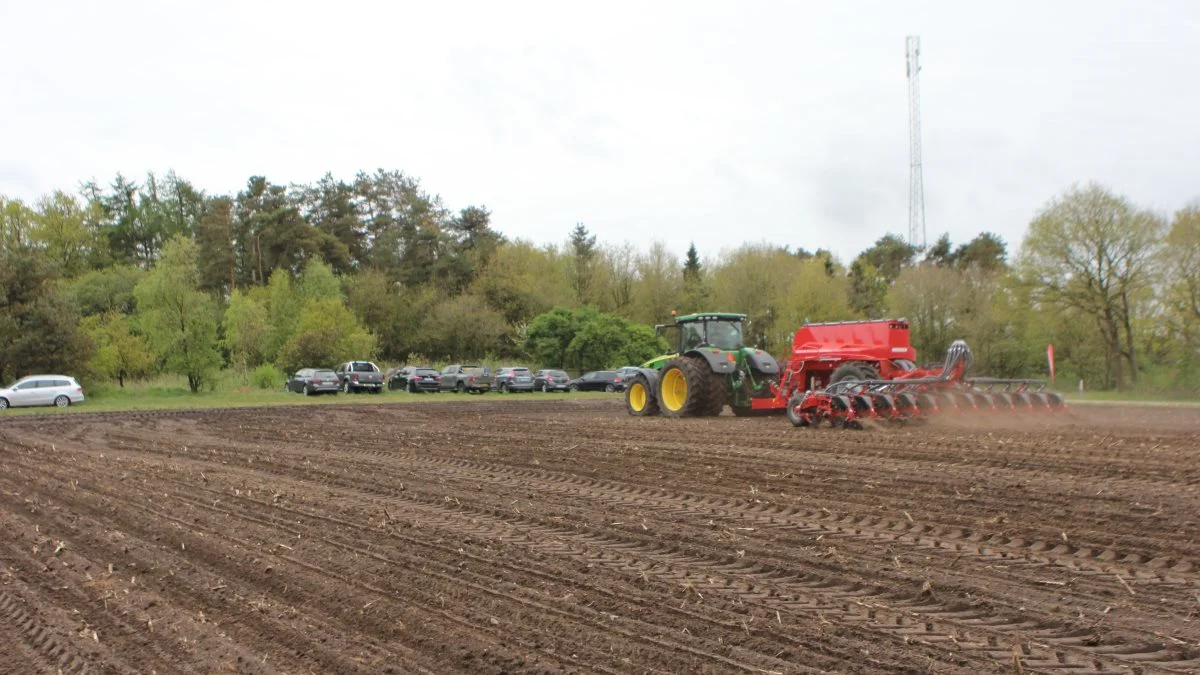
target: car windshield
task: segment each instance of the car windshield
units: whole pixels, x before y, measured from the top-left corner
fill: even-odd
[[[414,374],[422,376],[430,375],[434,375],[439,374],[437,370],[426,368],[423,368],[415,370]]]
[[[322,370],[318,370],[314,372],[314,376],[325,377],[336,377],[335,371],[324,369]]]
[[[467,366],[463,368],[463,372],[469,374],[477,374],[483,371],[483,367],[471,366]]]
[[[352,364],[352,370],[356,372],[375,372],[376,368],[373,364],[362,362]]]

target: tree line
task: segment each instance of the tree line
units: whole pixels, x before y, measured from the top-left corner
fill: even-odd
[[[784,242],[753,242],[702,257],[693,244],[681,260],[662,241],[603,243],[584,224],[576,224],[561,243],[539,243],[507,236],[493,228],[489,209],[472,205],[454,211],[404,172],[378,170],[346,181],[327,175],[314,183],[282,185],[256,175],[235,195],[211,195],[173,173],[134,181],[120,174],[106,185],[87,181],[76,192],[57,191],[30,204],[0,196],[0,381],[33,372],[69,372],[120,384],[156,372],[180,373],[198,391],[221,369],[325,365],[352,358],[375,358],[389,363],[450,359],[523,359],[546,367],[605,368],[636,362],[663,348],[650,327],[670,320],[672,311],[734,311],[749,314],[748,342],[785,357],[792,331],[802,323],[904,316],[921,359],[938,362],[951,340],[965,338],[975,350],[975,371],[1000,376],[1046,375],[1046,345],[1055,344],[1059,377],[1101,388],[1200,391],[1200,205],[1186,206],[1168,217],[1144,208],[1100,185],[1073,186],[1047,201],[1031,221],[1016,255],[992,232],[955,245],[946,235],[922,252],[895,235],[884,235],[849,262]]]

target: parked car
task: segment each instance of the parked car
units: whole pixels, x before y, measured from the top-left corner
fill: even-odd
[[[521,391],[532,392],[534,388],[532,375],[527,367],[505,367],[498,370],[494,379],[494,385],[497,390],[504,393]]]
[[[338,375],[331,369],[302,368],[292,375],[284,386],[286,390],[307,395],[324,394],[335,394],[341,389],[341,381]]]
[[[61,375],[32,375],[20,379],[11,385],[0,390],[0,410],[21,406],[56,406],[62,408],[84,401],[84,393],[82,388],[74,378]]]
[[[621,377],[614,371],[591,371],[578,378],[571,380],[568,384],[569,391],[597,391],[614,392],[623,391],[624,385]]]
[[[428,392],[436,392],[440,390],[441,376],[437,370],[428,366],[406,366],[397,370],[388,381],[388,389],[393,390],[403,390],[411,393]]]
[[[383,388],[383,373],[377,365],[368,361],[351,361],[339,365],[334,369],[341,381],[342,390],[347,393],[366,391],[376,394],[381,393]]]
[[[623,386],[628,384],[639,372],[641,368],[634,366],[619,367],[616,372],[621,379]]]
[[[533,389],[544,392],[561,391],[569,391],[570,378],[565,371],[549,369],[543,369],[536,372],[533,377]]]
[[[494,379],[487,367],[476,365],[467,365],[453,364],[445,367],[440,374],[442,378],[440,389],[444,391],[454,391],[458,393],[468,392],[475,393],[485,393],[493,387]]]

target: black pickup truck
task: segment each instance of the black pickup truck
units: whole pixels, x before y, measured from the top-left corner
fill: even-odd
[[[341,381],[342,391],[349,393],[367,391],[376,394],[382,393],[383,387],[383,373],[377,365],[368,361],[351,361],[339,365],[334,369]]]
[[[446,391],[478,393],[485,393],[493,388],[494,378],[487,367],[475,365],[456,365],[446,366],[441,372],[441,378],[440,389]]]

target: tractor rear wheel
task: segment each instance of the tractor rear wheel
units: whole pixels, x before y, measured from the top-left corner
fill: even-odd
[[[697,416],[711,416],[719,413],[725,402],[725,391],[723,379],[713,373],[707,363],[701,359],[689,357],[680,357],[670,360],[663,369],[659,385],[658,403],[663,414],[672,417]]]
[[[639,375],[626,387],[625,398],[626,408],[630,415],[637,416],[652,416],[660,414],[659,401],[652,391],[645,375]]]

